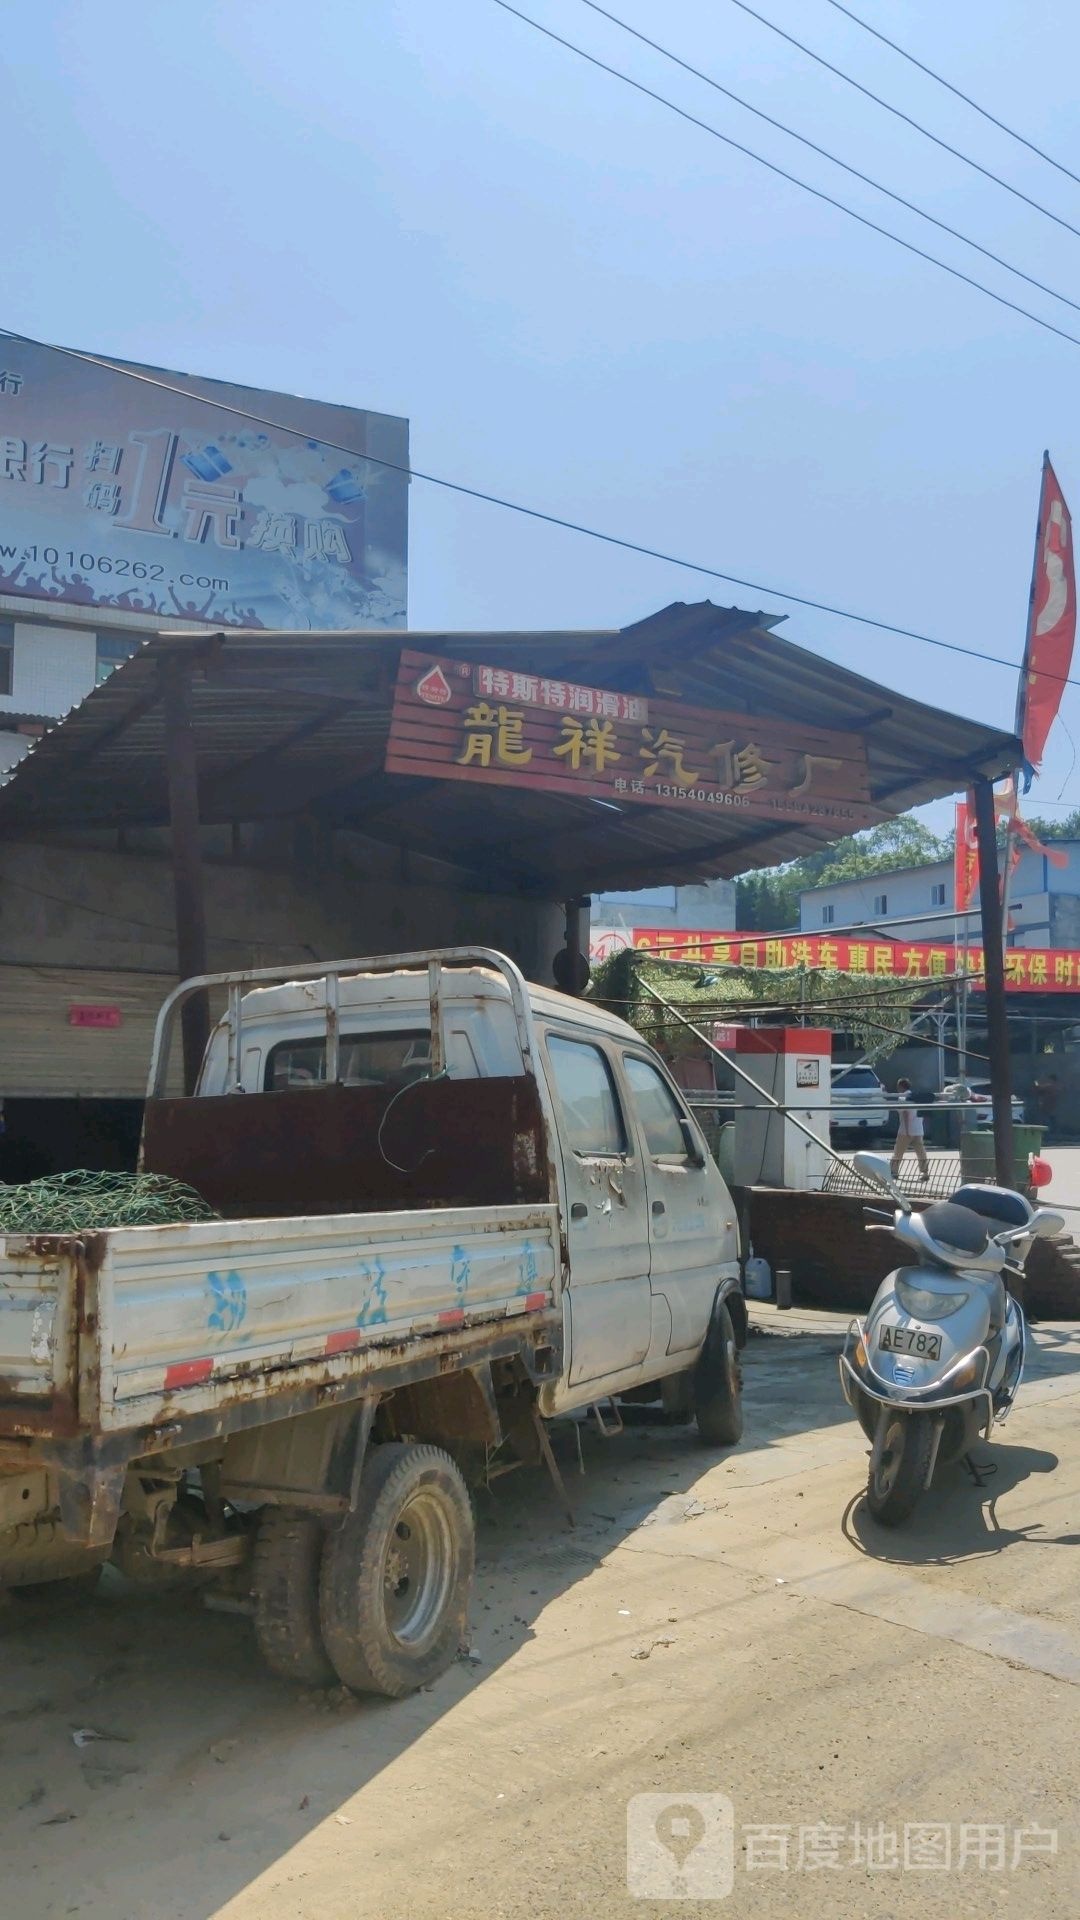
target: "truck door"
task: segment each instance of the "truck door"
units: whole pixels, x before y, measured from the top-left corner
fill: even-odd
[[[589,1041],[548,1030],[545,1036],[547,1066],[558,1122],[566,1196],[566,1227],[569,1255],[570,1385],[614,1375],[641,1363],[650,1347],[651,1321],[647,1196],[636,1139],[628,1125],[612,1067],[603,1049]]]
[[[651,1238],[651,1289],[666,1299],[672,1319],[668,1352],[696,1351],[704,1337],[718,1281],[728,1273],[739,1273],[736,1214],[727,1187],[706,1147],[703,1136],[659,1066],[643,1055],[627,1051],[621,1057],[632,1115],[641,1143],[649,1207]]]

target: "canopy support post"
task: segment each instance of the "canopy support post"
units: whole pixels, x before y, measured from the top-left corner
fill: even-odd
[[[996,1176],[999,1185],[1011,1188],[1015,1183],[1010,1061],[997,852],[997,834],[993,784],[984,775],[973,781],[977,832],[981,928],[984,956],[988,1048],[989,1052]]]
[[[208,972],[205,902],[201,855],[197,760],[191,709],[191,673],[188,663],[173,659],[162,668],[162,688],[178,974],[181,981]],[[185,1095],[193,1095],[209,1036],[209,1004],[204,991],[186,1000],[181,1013]]]

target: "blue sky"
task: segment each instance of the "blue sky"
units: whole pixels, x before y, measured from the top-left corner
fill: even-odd
[[[897,249],[538,37],[487,0],[188,1],[181,7],[18,0],[5,11],[8,274],[3,322],[31,334],[197,372],[411,416],[414,464],[728,570],[1018,659],[1022,643],[1041,455],[1046,444],[1080,515],[1079,352]],[[1080,241],[935,149],[723,0],[619,0],[615,10],[739,92],[1080,301]],[[411,493],[411,623],[415,626],[614,625],[674,600],[706,597],[784,612],[784,605],[415,484]],[[867,17],[1080,172],[1075,110],[1080,11],[1046,15],[1015,0],[860,0]],[[522,0],[539,19],[908,237],[1080,334],[1080,315],[1033,291],[743,113],[571,0]],[[818,0],[758,0],[762,10],[1080,228],[1080,191]],[[784,633],[838,661],[983,720],[1011,723],[1014,675],[793,608]],[[1060,725],[1031,805],[1080,804],[1080,766]],[[1063,719],[1080,740],[1078,690],[1067,689]]]

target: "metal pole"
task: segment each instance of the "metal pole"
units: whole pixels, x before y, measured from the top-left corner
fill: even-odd
[[[1043,534],[1042,513],[1046,473],[1049,462],[1049,451],[1044,450],[1040,476],[1039,499],[1022,664],[1018,684],[1014,726],[1015,732],[1022,742],[1025,728],[1028,691],[1028,668],[1039,574],[1039,557]],[[1001,913],[1004,943],[1008,946],[1008,917],[1012,878],[1012,848],[1014,836],[1014,822],[1018,811],[1020,792],[1020,767],[1012,773],[1012,805],[1007,824],[1004,855],[1004,875],[1001,892]]]
[[[557,957],[554,968],[556,983],[560,990],[572,996],[581,996],[589,979],[589,965],[583,937],[584,915],[592,903],[588,895],[567,900],[564,904],[565,924],[565,946],[563,952]]]
[[[1015,812],[1018,805],[1019,788],[1018,775],[1013,773],[1013,807],[1007,819],[1004,852],[1004,866],[1001,887],[1001,916],[1003,943],[1006,948],[1010,945],[1009,928],[1010,896],[1012,887],[1014,824]]]
[[[974,783],[979,868],[980,911],[984,957],[986,1006],[995,1152],[995,1172],[999,1185],[1013,1187],[1015,1179],[1009,1048],[993,786],[989,779],[979,775]]]
[[[205,908],[201,859],[197,764],[191,713],[190,669],[180,660],[167,662],[162,674],[165,743],[175,910],[178,973],[181,980],[208,972]],[[209,1004],[204,991],[185,1001],[181,1012],[185,1094],[193,1094],[209,1036]]]
[[[956,1070],[960,1084],[966,1085],[968,1066],[968,1021],[970,988],[968,918],[966,912],[957,927],[958,943],[956,951],[958,970],[957,989],[957,1055]]]
[[[1033,630],[1039,571],[1039,555],[1044,530],[1042,518],[1046,473],[1050,458],[1048,450],[1044,450],[1040,473],[1039,498],[1023,655],[1015,709],[1014,732],[1023,743],[1027,710],[1029,655]]]

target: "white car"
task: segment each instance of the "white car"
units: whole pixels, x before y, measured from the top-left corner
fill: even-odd
[[[938,1097],[944,1103],[951,1105],[968,1102],[973,1109],[969,1122],[980,1129],[992,1127],[991,1082],[987,1079],[973,1079],[965,1083],[957,1082],[946,1086]],[[1024,1104],[1018,1095],[1012,1095],[1011,1099],[1012,1117],[1015,1125],[1024,1121]]]
[[[858,1134],[865,1138],[886,1133],[890,1128],[890,1112],[887,1094],[876,1072],[867,1065],[836,1065],[832,1067],[830,1129],[837,1134]]]

